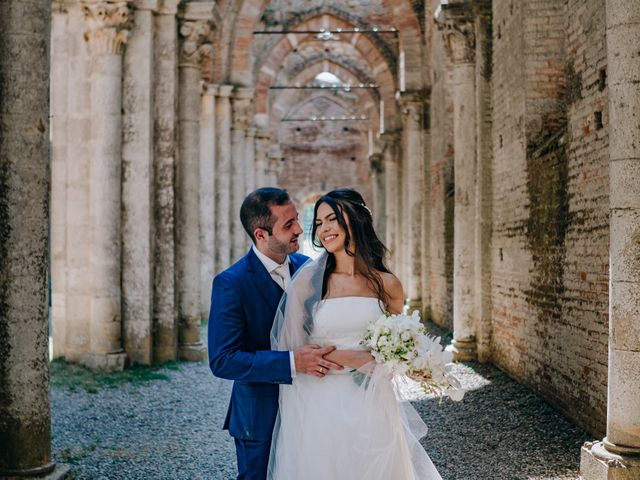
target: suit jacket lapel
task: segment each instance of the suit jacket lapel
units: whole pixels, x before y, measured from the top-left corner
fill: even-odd
[[[283,291],[280,287],[271,277],[262,263],[251,249],[247,255],[247,268],[251,274],[250,277],[254,285],[254,289],[262,295],[267,304],[274,312],[282,296]]]

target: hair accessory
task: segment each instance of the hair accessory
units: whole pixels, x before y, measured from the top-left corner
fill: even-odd
[[[372,213],[371,209],[365,204],[363,203],[360,205],[365,208],[368,212],[370,216],[373,216]]]

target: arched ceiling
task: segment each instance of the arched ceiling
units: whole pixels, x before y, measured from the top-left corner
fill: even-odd
[[[377,34],[366,34],[377,47],[395,77],[401,52],[404,59],[404,85],[406,89],[423,89],[423,79],[421,46],[422,36],[419,18],[411,0],[369,0],[365,1],[343,0],[307,0],[303,1],[287,0],[226,0],[218,3],[224,19],[219,36],[219,48],[214,62],[215,80],[245,86],[253,86],[255,77],[254,58],[261,58],[261,49],[267,49],[272,39],[257,39],[253,32],[258,29],[269,29],[274,30],[291,29],[309,18],[324,13],[329,13],[359,27],[374,26],[385,28],[398,28],[397,40],[389,35]]]
[[[292,94],[290,90],[269,90],[275,85],[287,85],[292,86],[312,83],[314,76],[323,71],[333,72],[349,84],[377,84],[377,89],[352,89],[363,99],[356,103],[354,115],[361,115],[369,117],[371,130],[377,131],[380,125],[379,110],[382,106],[386,125],[393,126],[396,119],[396,109],[395,94],[397,82],[383,53],[367,34],[345,32],[335,35],[332,40],[320,41],[312,34],[292,34],[273,36],[266,42],[268,49],[262,48],[263,55],[256,60],[254,67],[257,71],[256,80],[256,114],[269,114],[273,131],[273,119],[281,118],[283,109],[292,104],[305,98],[309,91]],[[305,18],[301,23],[292,25],[291,30],[298,31],[317,31],[322,29],[337,30],[353,30],[359,26],[330,14],[325,13]],[[271,111],[272,105],[279,105],[277,110]]]

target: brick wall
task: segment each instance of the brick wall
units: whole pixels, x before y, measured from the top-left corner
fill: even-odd
[[[597,436],[603,434],[606,417],[608,198],[606,115],[606,88],[601,90],[601,72],[606,58],[604,7],[595,0],[584,1],[528,0],[521,2],[494,2],[493,13],[494,58],[493,80],[494,133],[492,276],[493,329],[493,361],[519,380],[531,386]]]

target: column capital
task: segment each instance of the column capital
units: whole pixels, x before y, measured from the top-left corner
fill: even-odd
[[[131,24],[131,2],[127,1],[107,0],[108,1],[96,0],[82,0],[81,4],[85,23],[88,29],[84,34],[85,40],[89,43],[92,53],[103,53],[120,54],[122,47],[127,41],[130,32]]]
[[[201,60],[213,54],[213,47],[210,41],[210,37],[212,32],[210,24],[207,20],[188,20],[181,17],[180,23],[179,33],[182,38],[179,51],[179,66],[199,68]]]
[[[203,81],[201,84],[201,94],[204,96],[217,96],[218,94],[219,86],[216,84],[208,83]]]
[[[380,140],[382,151],[384,158],[385,162],[392,163],[397,163],[399,160],[399,148],[401,137],[401,132],[397,131],[386,131],[380,135]]]
[[[220,97],[230,97],[233,91],[234,86],[230,85],[219,85],[218,87],[217,96]]]
[[[369,162],[371,171],[379,174],[384,171],[384,158],[381,152],[375,152],[369,156]]]
[[[178,12],[178,7],[181,0],[160,0],[160,4],[158,8],[157,13],[163,15],[176,15]]]
[[[413,91],[406,91],[398,94],[398,100],[401,110],[403,125],[408,129],[413,130],[422,128],[424,109],[424,96],[423,92]]]
[[[446,52],[451,61],[456,64],[475,63],[475,14],[480,12],[483,2],[481,2],[476,6],[474,2],[467,0],[451,3],[441,0],[441,3],[436,13],[435,18],[438,28],[442,33],[444,39]]]
[[[380,134],[380,140],[383,146],[387,147],[386,146],[394,143],[399,141],[400,139],[400,132],[398,131],[389,130],[384,132]]]

